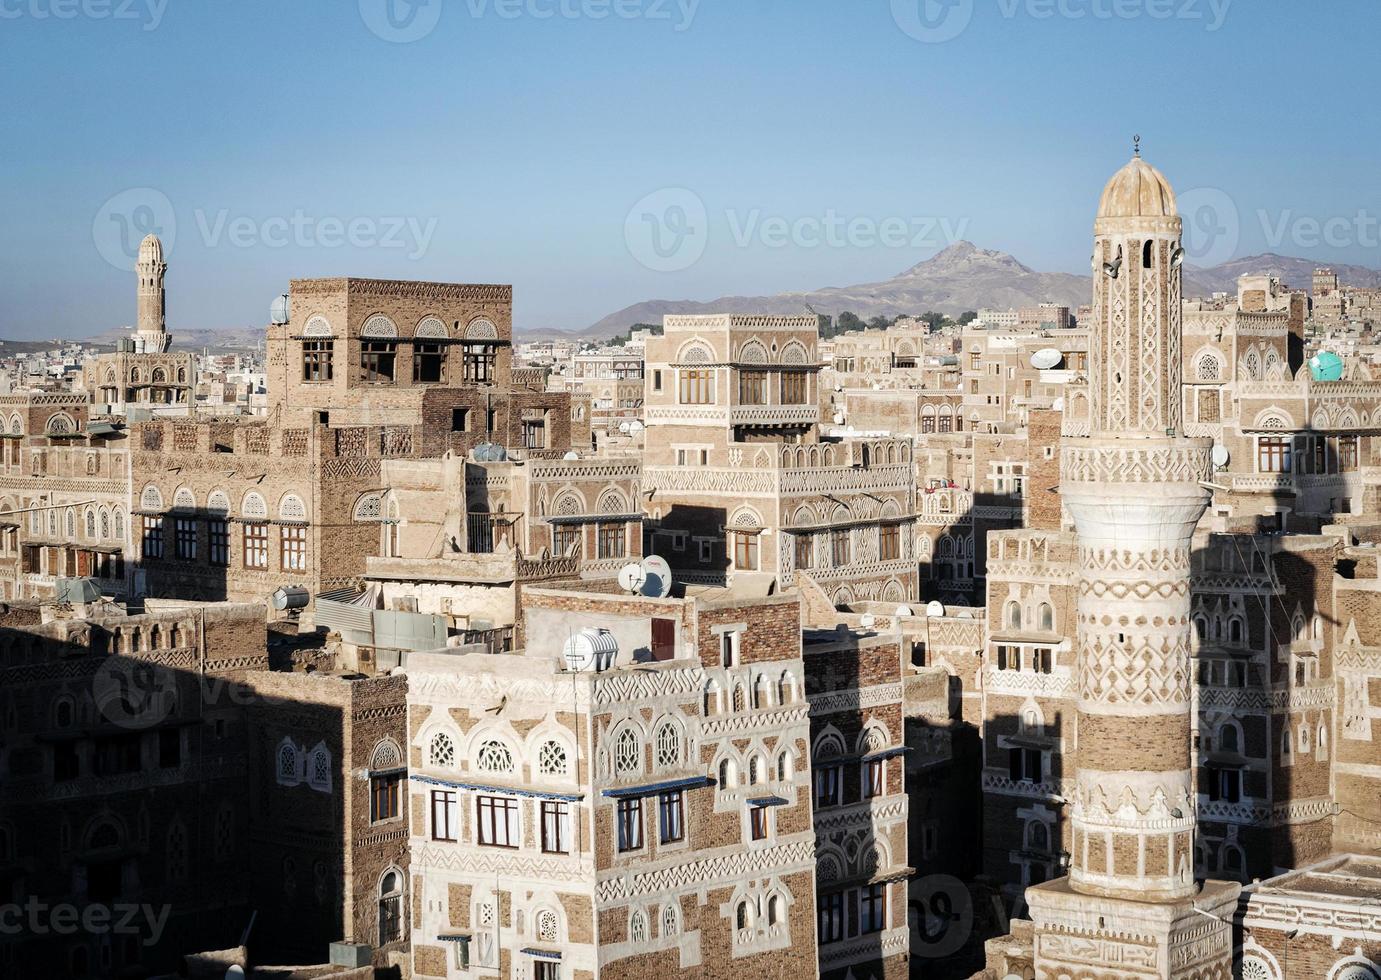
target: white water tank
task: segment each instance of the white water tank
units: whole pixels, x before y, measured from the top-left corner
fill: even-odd
[[[612,633],[607,630],[594,628],[587,628],[571,636],[566,642],[563,648],[563,658],[568,670],[580,672],[594,671],[599,673],[612,667],[618,652],[617,642]]]

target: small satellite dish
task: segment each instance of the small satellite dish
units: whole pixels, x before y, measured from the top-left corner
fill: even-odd
[[[630,434],[638,434],[644,431],[645,426],[640,420],[634,420],[629,423],[629,430]]]
[[[563,457],[563,461],[578,461],[580,457],[578,453],[574,451],[569,451]]]
[[[1211,454],[1211,458],[1215,467],[1223,467],[1227,465],[1231,457],[1228,449],[1224,446],[1220,444],[1215,444],[1212,449]]]
[[[642,595],[655,598],[665,598],[670,594],[672,583],[672,576],[669,564],[662,557],[655,555],[646,556],[641,565],[643,580],[640,589]]]
[[[245,976],[244,968],[237,964],[232,964],[226,971],[225,976],[225,980],[244,980]]]
[[[874,626],[876,622],[876,619],[872,613],[862,615],[860,622],[864,628],[870,628]]]
[[[898,617],[910,617],[914,615],[913,609],[908,605],[901,605],[897,607],[895,614]]]
[[[631,430],[631,426],[629,422],[625,421],[619,424],[618,428],[620,433],[627,435]]]
[[[1056,411],[1063,411],[1065,406],[1065,401],[1063,397],[1058,397],[1052,404],[1052,409]]]
[[[927,618],[937,618],[944,617],[946,611],[944,605],[938,601],[932,601],[927,604],[925,613]]]
[[[639,594],[645,579],[645,573],[641,564],[631,563],[624,566],[618,574],[618,583],[628,594]]]
[[[845,416],[841,413],[834,413],[833,420],[834,424],[838,425],[842,425],[845,420]]]
[[[1058,349],[1050,348],[1045,348],[1034,353],[1031,358],[1031,367],[1041,370],[1046,370],[1055,368],[1063,361],[1063,355]]]

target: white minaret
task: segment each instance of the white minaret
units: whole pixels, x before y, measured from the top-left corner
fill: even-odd
[[[136,268],[138,279],[138,310],[136,330],[134,338],[137,351],[148,353],[163,353],[170,347],[170,339],[166,331],[166,316],[164,280],[167,268],[160,239],[152,233],[144,238],[139,247]]]
[[[1095,225],[1093,320],[1090,336],[1090,432],[1063,440],[1061,497],[1076,526],[1079,561],[1076,768],[1067,811],[1072,830],[1069,876],[1026,892],[1036,929],[1036,976],[1128,975],[1182,978],[1217,968],[1230,977],[1231,926],[1200,915],[1192,905],[1228,920],[1239,889],[1235,884],[1195,882],[1194,867],[1196,817],[1191,734],[1192,707],[1190,559],[1193,533],[1210,500],[1211,440],[1186,438],[1182,432],[1181,385],[1181,223],[1170,184],[1137,154],[1104,189]]]

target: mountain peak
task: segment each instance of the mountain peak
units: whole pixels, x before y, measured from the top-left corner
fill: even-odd
[[[994,250],[983,249],[966,240],[962,240],[948,246],[930,258],[908,269],[895,278],[901,279],[939,275],[995,273],[1015,275],[1031,274],[1033,270],[1025,266],[1009,254]]]

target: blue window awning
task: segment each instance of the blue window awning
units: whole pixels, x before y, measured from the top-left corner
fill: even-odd
[[[549,950],[530,947],[521,949],[522,953],[533,957],[551,960],[562,960],[562,953],[559,951]]]
[[[471,939],[471,935],[467,933],[446,933],[437,936],[437,940],[443,942],[451,942],[468,943]]]
[[[569,793],[551,792],[521,787],[490,784],[483,784],[414,773],[410,777],[413,781],[424,784],[440,786],[454,789],[514,796],[570,802],[577,802],[585,798],[583,793]]]
[[[709,785],[711,781],[708,776],[696,776],[635,786],[611,788],[602,790],[602,796],[616,799],[629,797],[646,796],[687,788]]]
[[[747,800],[747,803],[752,806],[775,806],[788,805],[790,801],[779,796],[767,796]]]

